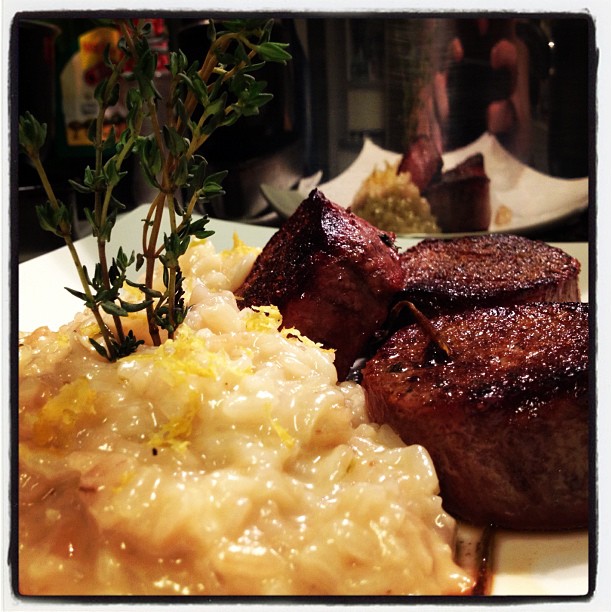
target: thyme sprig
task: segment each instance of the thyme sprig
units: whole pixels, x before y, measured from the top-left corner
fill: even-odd
[[[227,172],[208,173],[208,161],[197,152],[218,128],[234,124],[240,117],[255,115],[273,96],[265,91],[266,84],[253,76],[267,61],[285,63],[291,59],[285,44],[271,41],[273,21],[236,19],[218,25],[211,21],[208,30],[209,48],[201,64],[189,63],[183,51],[172,52],[169,57],[170,84],[167,97],[163,99],[155,84],[157,54],[149,45],[150,23],[126,19],[116,22],[121,34],[118,60],[107,47],[103,58],[109,73],[94,90],[99,112],[87,132],[94,148],[94,167],[85,169],[82,181],[70,181],[74,189],[91,197],[94,206],[84,211],[97,243],[98,260],[92,276],[81,262],[73,241],[70,210],[55,195],[40,158],[40,150],[46,139],[46,127],[27,111],[19,120],[19,140],[21,149],[30,159],[40,178],[48,200],[37,206],[38,219],[43,228],[63,238],[70,252],[79,276],[81,289],[67,289],[92,311],[100,330],[102,343],[91,337],[90,342],[101,355],[112,361],[132,353],[145,341],[124,330],[123,319],[133,312],[146,310],[150,340],[156,346],[162,342],[162,329],[171,339],[186,315],[182,275],[179,262],[194,237],[202,239],[214,233],[206,229],[208,217],[192,218],[196,205],[224,192],[221,184]],[[127,254],[120,247],[109,263],[107,249],[118,214],[126,207],[114,196],[115,187],[128,175],[124,164],[131,154],[137,156],[147,182],[157,190],[143,221],[142,252]],[[122,80],[132,82],[126,97],[127,116],[125,129],[118,136],[113,128],[105,137],[104,118],[106,110],[118,102]],[[124,285],[138,289],[142,295],[140,302],[128,302],[121,297]],[[134,265],[136,272],[144,266],[144,282],[136,282],[128,278],[128,269]],[[161,226],[164,214],[168,215],[170,231],[162,236]],[[162,288],[153,286],[158,265],[161,269]],[[178,193],[186,193],[185,201],[181,203]],[[150,126],[148,134],[144,131],[145,119]]]

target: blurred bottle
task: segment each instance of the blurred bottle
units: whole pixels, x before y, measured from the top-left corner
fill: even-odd
[[[84,214],[84,208],[92,206],[91,197],[78,193],[69,185],[69,180],[82,181],[85,167],[95,167],[95,151],[87,135],[90,123],[97,116],[98,106],[94,96],[95,87],[108,74],[109,68],[103,63],[103,53],[107,43],[111,48],[111,54],[117,58],[117,42],[120,36],[117,28],[89,18],[50,19],[47,23],[57,31],[54,47],[54,62],[49,71],[53,82],[52,95],[46,96],[47,92],[39,91],[37,95],[42,96],[53,110],[42,117],[48,125],[48,151],[44,161],[45,169],[56,194],[72,211],[73,237],[79,238],[89,233],[91,229]],[[126,107],[120,101],[105,115],[105,133],[113,126],[120,132],[125,123]],[[20,79],[36,83],[44,71],[42,67],[35,68],[32,75],[27,73],[28,63],[23,61],[30,51],[26,49],[20,49]],[[118,200],[128,204],[132,201],[131,185],[126,179],[118,184],[114,194]],[[40,181],[37,176],[22,172],[19,177],[20,189],[29,183],[37,189]],[[20,100],[20,112],[30,110],[41,120],[40,112],[32,107],[28,99]],[[44,194],[32,192],[29,199],[35,204],[45,200]],[[20,206],[23,215],[31,214],[32,205]],[[44,242],[53,241],[50,235]]]
[[[53,184],[62,192],[70,179],[81,181],[86,167],[95,165],[95,150],[88,136],[89,125],[97,118],[98,104],[94,95],[96,87],[110,72],[110,68],[104,64],[104,49],[109,46],[111,59],[118,61],[120,54],[117,44],[121,36],[118,28],[109,22],[86,18],[64,18],[49,22],[57,31],[54,50],[54,65],[49,72],[53,77],[53,102],[54,112],[50,114],[47,121],[50,127],[49,153],[45,162],[46,168]],[[163,19],[150,19],[153,31],[149,40],[150,45],[158,54],[156,76],[162,89],[168,61],[168,38]],[[105,112],[103,135],[107,135],[112,128],[118,137],[125,128],[127,113],[125,98],[127,90],[132,84],[122,78],[119,100]],[[133,191],[139,187],[134,184],[133,176],[139,172],[134,158],[128,158],[127,168],[136,170],[118,184],[113,194],[129,208],[139,202]],[[88,197],[71,191],[69,195],[75,207],[77,220],[84,220],[83,207],[90,204]],[[36,74],[21,78],[35,82],[44,72],[39,69]],[[128,76],[130,69],[129,64],[125,72]],[[83,224],[83,231],[89,229]],[[39,115],[34,108],[33,113]]]
[[[105,74],[107,70],[102,61],[102,52],[107,42],[116,45],[119,36],[116,29],[109,27],[99,27],[95,20],[82,18],[53,19],[52,23],[61,31],[55,42],[55,113],[53,123],[55,136],[51,144],[51,154],[46,167],[53,182],[64,182],[68,179],[80,179],[85,166],[93,164],[94,156],[93,147],[87,137],[88,124],[97,115],[97,106],[93,94],[95,87]]]

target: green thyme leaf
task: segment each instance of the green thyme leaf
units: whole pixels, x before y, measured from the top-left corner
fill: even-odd
[[[102,309],[109,314],[113,315],[122,316],[127,316],[128,314],[127,310],[115,303],[111,301],[106,300],[101,303]]]
[[[151,299],[138,303],[130,303],[120,299],[120,303],[123,310],[128,313],[132,313],[141,311],[145,309],[152,304],[153,304],[153,300]]]
[[[275,62],[284,64],[292,58],[291,54],[285,50],[289,45],[285,43],[266,42],[255,47],[259,56],[265,61]]]
[[[26,112],[19,120],[18,136],[20,145],[24,152],[29,155],[37,155],[44,144],[46,140],[47,132],[47,124],[39,122],[30,112]]]
[[[174,157],[179,157],[186,152],[189,144],[188,140],[181,136],[175,128],[164,125],[163,130],[164,141],[168,149]]]
[[[104,358],[110,361],[112,360],[106,348],[99,343],[94,339],[89,337],[89,341],[91,344],[100,355]]]
[[[63,203],[59,202],[57,207],[53,206],[48,200],[45,204],[40,204],[35,207],[38,220],[41,228],[54,234],[60,237],[64,237],[70,230],[71,226],[69,209]]]
[[[65,287],[66,292],[67,291],[74,296],[81,300],[85,302],[89,299],[88,298],[85,293],[82,292],[68,287]]]

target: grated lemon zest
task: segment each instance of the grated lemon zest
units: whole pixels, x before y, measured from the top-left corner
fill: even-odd
[[[268,418],[273,429],[285,447],[291,448],[296,444],[296,440],[279,422],[277,418],[272,416],[272,406],[269,402],[266,406],[266,410]]]
[[[259,332],[274,331],[280,330],[281,335],[288,339],[294,338],[298,340],[306,346],[319,348],[329,352],[334,352],[334,349],[324,349],[322,344],[314,341],[302,334],[299,330],[294,327],[286,328],[282,327],[282,315],[277,307],[272,304],[267,306],[254,306],[247,312],[246,325],[247,331],[255,331]]]
[[[100,333],[100,328],[96,322],[89,322],[84,324],[79,328],[79,332],[83,335],[89,337],[97,337]]]
[[[243,361],[236,363],[225,350],[208,350],[206,340],[184,325],[179,335],[173,340],[169,340],[152,351],[135,355],[133,358],[140,361],[152,361],[156,372],[163,370],[170,374],[174,384],[185,382],[188,376],[206,377],[217,380],[231,378],[240,379],[253,372],[253,365]],[[168,447],[184,454],[190,444],[188,439],[192,432],[193,422],[199,410],[199,396],[194,396],[182,413],[171,418],[154,433],[148,441],[148,445],[154,448]]]
[[[209,238],[198,238],[194,236],[192,236],[187,251],[188,254],[192,248],[193,249],[200,245],[201,245],[209,241]]]
[[[300,331],[293,327],[289,328],[284,328],[280,331],[282,335],[287,338],[296,338],[305,345],[310,347],[314,347],[321,348],[326,351],[331,352],[335,351],[332,349],[324,349],[322,344],[314,341],[309,338],[301,333]]]
[[[189,376],[193,376],[217,379],[222,375],[231,374],[239,378],[252,372],[252,366],[245,367],[244,363],[236,364],[226,352],[218,349],[212,350],[207,348],[206,341],[186,326],[182,326],[180,335],[173,340],[168,340],[154,350],[144,353],[134,354],[133,359],[144,362],[152,361],[157,371],[164,370],[174,377],[183,381]]]
[[[153,448],[170,448],[183,454],[185,453],[190,443],[189,438],[193,429],[193,422],[198,411],[198,405],[196,401],[192,401],[188,407],[179,415],[173,417],[167,422],[160,427],[158,431],[153,434],[148,441],[148,445]]]
[[[232,237],[233,241],[232,247],[224,250],[220,252],[220,255],[224,257],[232,256],[236,254],[242,254],[247,255],[253,253],[257,254],[262,250],[257,247],[250,246],[246,243],[240,239],[239,235],[235,232],[234,232]]]
[[[246,327],[247,331],[263,332],[272,331],[277,331],[282,323],[282,316],[278,308],[272,304],[267,306],[253,306],[250,310],[246,311]]]
[[[56,340],[59,346],[59,348],[64,349],[68,347],[70,345],[71,341],[69,334],[61,332],[58,332],[56,336]]]
[[[50,444],[62,446],[74,436],[74,431],[83,418],[96,414],[94,403],[96,398],[96,394],[85,377],[81,377],[64,385],[56,395],[48,400],[42,407],[33,424],[33,438],[35,443],[42,445]]]

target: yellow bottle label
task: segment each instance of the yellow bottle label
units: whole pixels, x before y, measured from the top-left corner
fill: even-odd
[[[87,32],[79,37],[80,56],[83,73],[83,79],[89,84],[95,86],[111,71],[104,63],[104,51],[107,46],[110,46],[111,58],[115,60],[118,53],[117,46],[120,36],[118,29],[107,27],[101,27]]]
[[[91,146],[88,136],[88,129],[91,122],[97,117],[98,105],[94,95],[97,85],[112,71],[104,62],[104,51],[110,44],[110,57],[115,63],[121,56],[117,46],[121,33],[113,27],[98,27],[79,36],[79,49],[64,68],[61,75],[62,99],[66,130],[66,141],[69,146]],[[126,110],[120,102],[116,107],[108,109],[104,129],[105,136],[114,125],[118,135],[125,125]]]

